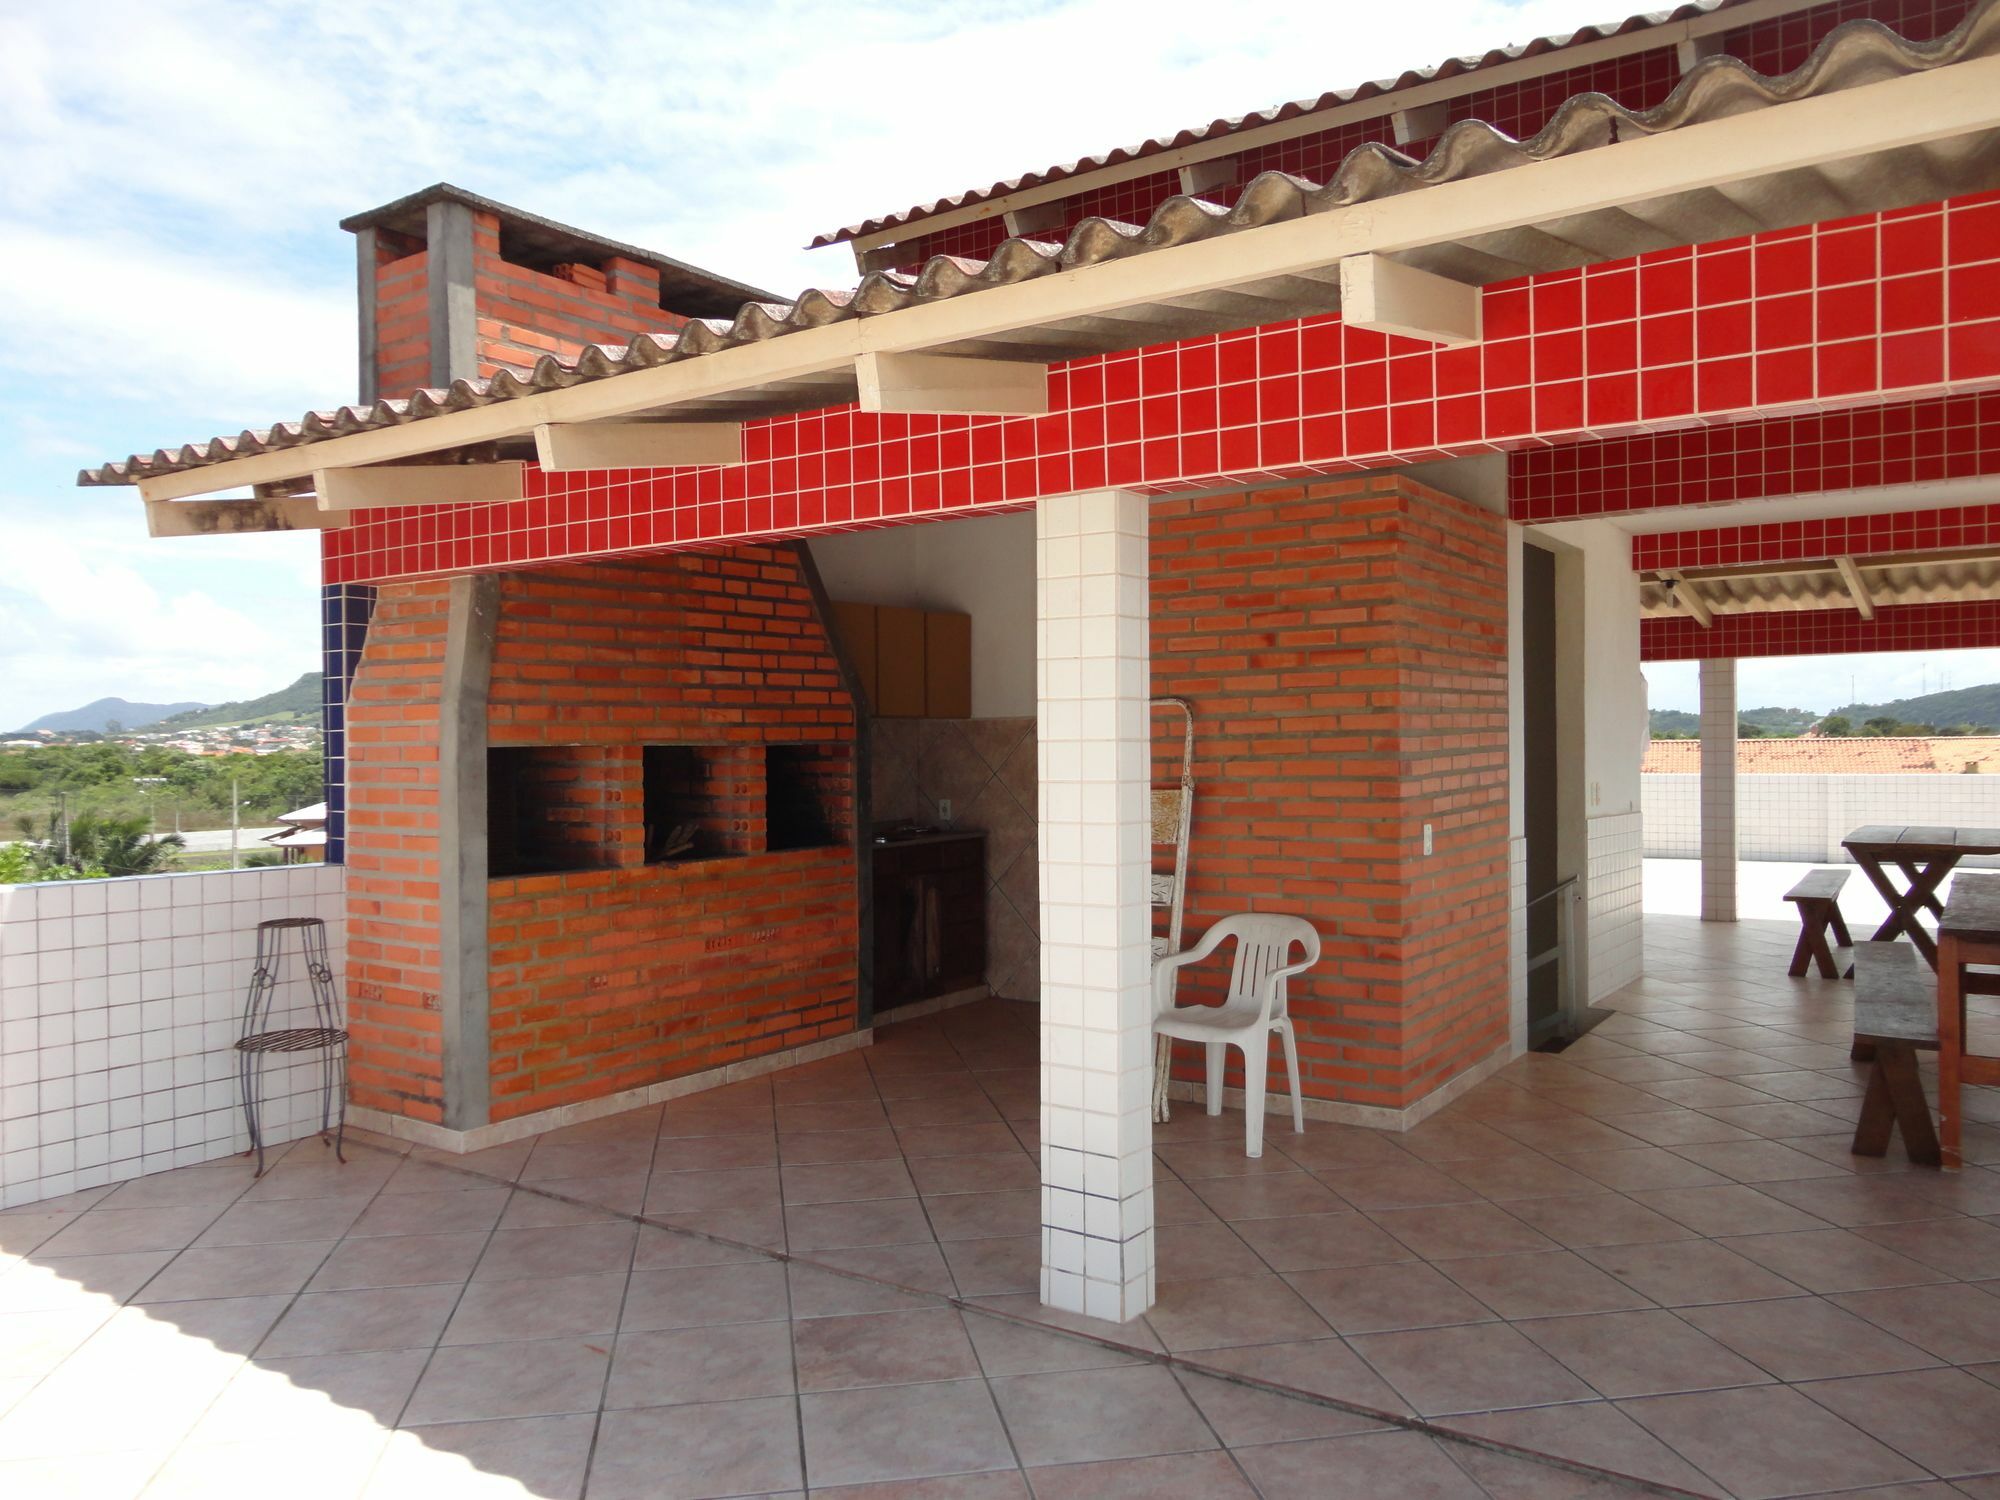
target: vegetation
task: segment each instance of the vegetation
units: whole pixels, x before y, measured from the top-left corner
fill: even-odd
[[[1794,738],[1810,730],[1827,737],[1950,737],[1996,733],[1994,723],[2000,720],[2000,683],[1984,687],[1930,695],[1886,705],[1852,706],[1821,718],[1809,710],[1776,707],[1745,710],[1739,715],[1738,738]],[[1688,711],[1654,709],[1650,715],[1652,738],[1658,740],[1699,739],[1699,715]],[[1929,706],[1958,709],[1990,701],[1993,711],[1991,719],[1959,718],[1946,714],[1921,718],[1909,710]]]
[[[185,840],[176,832],[154,837],[144,816],[106,817],[86,815],[66,821],[59,813],[38,826],[33,819],[22,819],[22,841],[9,845],[9,883],[132,876],[162,872],[168,868],[175,853],[185,846]]]
[[[282,813],[322,799],[321,760],[317,750],[284,751],[266,755],[199,756],[160,746],[127,747],[108,742],[0,750],[0,829],[15,830],[26,820],[43,829],[66,808],[72,827],[85,818],[108,820],[139,818],[144,828],[195,830],[225,828],[230,825],[232,780],[240,786],[243,826],[265,825]]]
[[[1836,715],[1865,726],[1882,719],[1898,726],[1892,733],[1992,734],[2000,731],[2000,682],[1944,691],[1884,703],[1847,705],[1834,711]],[[1922,726],[1954,726],[1927,729]]]
[[[172,733],[186,729],[271,723],[319,723],[322,709],[322,674],[308,671],[287,687],[254,699],[196,708],[163,718],[147,726],[147,733]]]

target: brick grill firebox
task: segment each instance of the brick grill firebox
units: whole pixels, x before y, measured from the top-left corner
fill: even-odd
[[[502,575],[486,719],[494,791],[494,876],[486,883],[491,1119],[496,1122],[696,1073],[849,1032],[858,1025],[853,706],[797,553],[775,545]],[[350,705],[350,999],[354,1032],[353,1097],[357,1104],[434,1123],[443,1118],[439,743],[448,583],[439,580],[383,588]],[[766,767],[776,745],[813,767],[814,837],[770,840],[764,815]],[[707,767],[698,811],[647,808],[676,784],[661,766]],[[693,848],[661,859],[648,822],[683,816],[702,826]],[[511,866],[500,854],[538,816],[552,833]]]

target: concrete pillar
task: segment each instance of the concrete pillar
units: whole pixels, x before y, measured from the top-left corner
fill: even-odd
[[[1042,1302],[1056,1309],[1124,1322],[1153,1303],[1154,1263],[1151,1134],[1149,573],[1146,500],[1124,491],[1100,491],[1045,499],[1038,505],[1038,716],[1041,914],[1041,1028]]]
[[[1702,891],[1701,915],[1704,921],[1733,922],[1737,920],[1737,872],[1738,850],[1736,787],[1736,753],[1738,714],[1735,660],[1704,660],[1700,661],[1700,835]]]

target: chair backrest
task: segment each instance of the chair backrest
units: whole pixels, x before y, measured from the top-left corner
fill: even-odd
[[[1302,917],[1278,914],[1244,913],[1223,918],[1209,930],[1236,939],[1227,1005],[1246,1006],[1258,1004],[1262,982],[1274,972],[1292,965],[1291,948],[1295,943],[1303,950],[1301,957],[1306,964],[1317,964],[1321,951],[1320,937],[1313,925]],[[1275,1017],[1286,1015],[1286,984],[1281,979],[1267,1015]]]

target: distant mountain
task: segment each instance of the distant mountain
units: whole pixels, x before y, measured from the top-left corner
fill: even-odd
[[[47,730],[56,733],[104,733],[114,724],[127,730],[149,727],[168,717],[203,710],[209,705],[198,702],[163,704],[136,703],[117,697],[105,697],[77,709],[46,714],[26,726],[21,733]]]
[[[1772,736],[1788,736],[1800,734],[1820,717],[1811,711],[1796,708],[1764,707],[1739,712],[1739,723]],[[1698,714],[1687,711],[1656,709],[1650,712],[1651,733],[1654,737],[1699,736],[1700,722]]]
[[[1927,694],[1880,704],[1856,704],[1836,709],[1832,713],[1848,718],[1857,731],[1872,718],[1889,718],[1901,723],[1932,725],[1942,730],[1968,725],[1987,730],[2000,730],[2000,682]]]
[[[188,711],[163,718],[148,726],[154,732],[171,732],[190,729],[274,723],[304,723],[318,725],[321,717],[322,673],[307,672],[289,686],[254,699],[213,705],[187,705]]]

